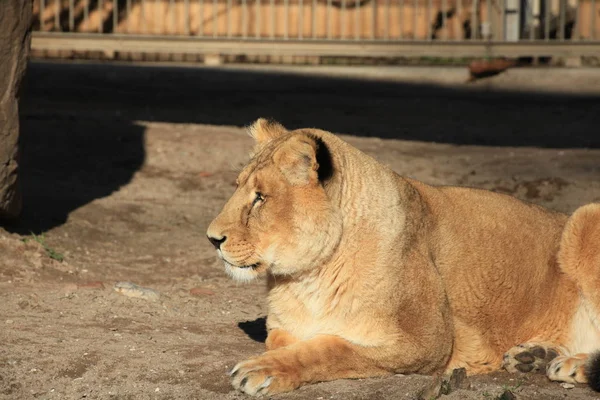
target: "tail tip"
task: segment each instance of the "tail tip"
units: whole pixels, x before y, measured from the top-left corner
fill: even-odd
[[[598,351],[592,354],[591,354],[587,363],[585,372],[588,382],[589,387],[595,391],[600,393],[600,351]]]

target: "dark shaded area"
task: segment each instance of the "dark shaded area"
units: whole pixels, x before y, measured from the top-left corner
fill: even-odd
[[[133,175],[141,166],[145,160],[144,139],[144,128],[131,122],[112,117],[97,119],[76,118],[59,114],[53,115],[27,115],[22,118],[21,150],[22,160],[20,172],[23,192],[23,210],[19,220],[4,227],[10,231],[21,234],[40,233],[65,223],[70,213],[95,199],[108,196],[130,181]]]
[[[29,80],[25,96],[25,112],[48,115],[69,113],[78,117],[97,117],[109,121],[119,116],[126,120],[138,120],[244,126],[261,117],[272,117],[290,128],[317,127],[334,132],[364,136],[449,143],[497,146],[534,146],[550,148],[600,147],[600,97],[559,94],[493,91],[467,85],[463,88],[453,88],[430,85],[313,76],[244,70],[174,67],[141,67],[132,65],[35,63],[30,65]]]
[[[267,336],[266,321],[266,317],[260,317],[255,320],[251,321],[239,322],[237,326],[249,336],[252,340],[263,343],[266,341]]]

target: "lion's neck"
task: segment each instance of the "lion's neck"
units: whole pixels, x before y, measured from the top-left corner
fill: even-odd
[[[364,236],[382,234],[395,236],[403,229],[405,213],[404,208],[407,203],[407,189],[410,185],[402,178],[386,166],[367,155],[335,137],[325,136],[323,141],[331,148],[333,168],[333,173],[330,181],[325,184],[326,191],[333,204],[340,210],[342,216],[344,228],[344,236],[359,242],[364,242]],[[353,243],[347,243],[350,247]]]

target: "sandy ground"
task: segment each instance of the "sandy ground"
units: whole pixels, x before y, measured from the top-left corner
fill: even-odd
[[[378,79],[343,78],[237,69],[146,68],[119,66],[36,64],[31,65],[23,94],[23,176],[26,203],[22,221],[0,230],[0,399],[240,399],[245,397],[232,391],[226,373],[236,362],[263,351],[265,306],[263,282],[240,285],[227,278],[204,234],[207,226],[233,191],[236,172],[244,163],[252,142],[240,127],[261,116],[274,116],[291,127],[312,126],[330,129],[400,173],[434,184],[457,184],[493,189],[567,213],[587,202],[600,201],[600,102],[588,87],[595,81],[577,80],[589,94],[576,97],[573,81],[565,80],[564,85],[571,94],[499,92],[504,83],[486,83],[470,89]],[[383,379],[348,380],[312,385],[276,398],[289,399],[412,399],[432,381],[428,376],[395,376]],[[444,397],[450,399],[493,399],[509,388],[520,399],[591,399],[600,397],[581,385],[568,390],[537,375],[494,374],[469,378],[470,386]],[[156,290],[160,296],[154,301],[124,296],[112,287],[123,280]]]

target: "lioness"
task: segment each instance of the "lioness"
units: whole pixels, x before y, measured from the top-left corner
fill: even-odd
[[[251,395],[285,392],[311,382],[378,376],[396,373],[437,373],[463,367],[472,375],[501,369],[524,372],[546,368],[549,379],[566,382],[587,382],[600,391],[600,357],[587,356],[600,347],[600,203],[582,207],[570,217],[492,191],[455,187],[436,187],[403,177],[330,133],[315,129],[287,130],[278,123],[259,118],[249,130],[256,143],[255,153],[238,178],[236,191],[207,230],[208,237],[222,259],[228,274],[238,281],[249,281],[265,273],[268,285],[268,305],[266,353],[237,364],[231,372],[233,386]]]

